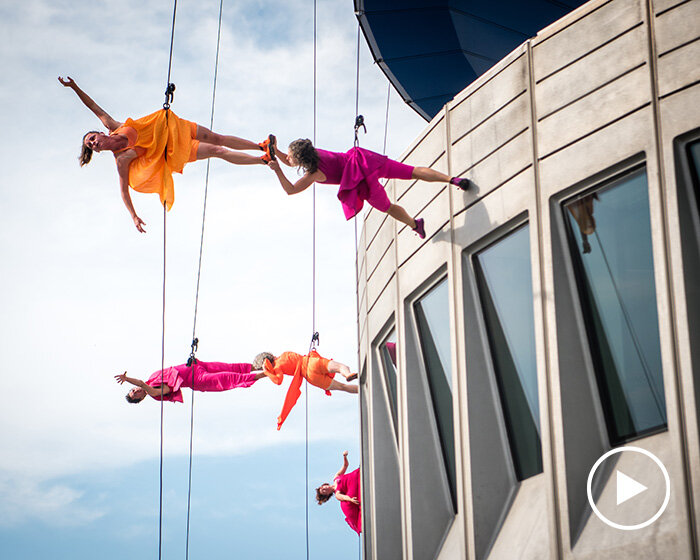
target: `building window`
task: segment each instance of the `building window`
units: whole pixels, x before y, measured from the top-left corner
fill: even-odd
[[[695,199],[696,211],[700,216],[700,141],[696,141],[688,145],[688,152],[692,170],[692,182],[695,189]]]
[[[666,416],[652,252],[647,180],[645,169],[639,169],[615,180],[594,192],[587,192],[563,203],[570,250],[595,371],[611,444],[615,445],[665,429]]]
[[[393,420],[394,432],[398,440],[397,394],[397,382],[396,365],[397,361],[396,346],[396,333],[393,329],[380,345],[379,350],[391,415]]]
[[[453,503],[456,512],[456,474],[452,390],[452,377],[448,285],[446,278],[415,302],[414,309],[417,321],[422,355],[427,373],[427,379],[443,455],[448,480]]]
[[[523,480],[542,472],[539,405],[535,346],[533,297],[530,258],[529,227],[525,225],[476,255],[474,259],[475,270],[489,345],[517,480]]]

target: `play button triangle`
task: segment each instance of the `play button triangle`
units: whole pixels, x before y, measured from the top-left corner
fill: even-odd
[[[635,496],[647,490],[647,487],[616,469],[617,495],[617,505],[621,504]]]

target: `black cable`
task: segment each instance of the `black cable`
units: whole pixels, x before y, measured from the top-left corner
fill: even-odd
[[[163,405],[164,373],[165,329],[166,282],[166,220],[167,202],[163,201],[163,277],[162,300],[162,335],[161,358],[160,431],[160,460],[159,483],[159,537],[158,556],[159,560],[162,558],[162,530],[163,508],[163,470],[164,410]],[[166,92],[166,100],[164,106],[167,112],[174,87],[170,81],[171,75],[172,59],[177,0],[174,0],[173,15],[171,29],[171,34]],[[167,160],[167,145],[166,143],[165,156]],[[168,112],[165,113],[167,118]]]
[[[164,419],[163,394],[164,386],[164,360],[165,338],[165,316],[166,294],[166,201],[163,204],[163,276],[162,299],[162,334],[161,357],[160,412],[160,448],[159,503],[159,541],[158,556],[159,560],[162,558],[162,529],[163,507],[163,449],[164,429],[163,431]]]
[[[172,60],[174,40],[174,34],[177,4],[177,0],[174,0],[173,15],[172,19],[170,44],[169,57],[168,71],[166,85],[167,85],[166,92],[169,87],[171,83],[171,76]]]
[[[186,539],[186,560],[189,558],[189,546],[192,476],[193,448],[194,388],[194,368],[196,361],[194,355],[197,349],[196,326],[202,262],[207,202],[210,165],[210,158],[208,158],[206,167],[205,186],[199,254],[193,323],[192,339],[191,368],[191,381],[192,391],[190,425],[189,459],[188,480],[187,516]],[[210,130],[213,129],[219,57],[222,20],[223,0],[220,1],[214,75],[212,91],[212,97],[210,121]]]
[[[305,377],[305,482],[305,517],[306,539],[306,558],[309,560],[310,556],[309,523],[309,447],[308,382]],[[316,335],[316,185],[314,181],[312,191],[312,334],[312,339],[309,354],[313,346]],[[317,120],[317,2],[314,0],[313,7],[313,144],[316,145]]]

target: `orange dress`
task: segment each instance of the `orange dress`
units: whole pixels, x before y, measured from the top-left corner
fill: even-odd
[[[133,148],[139,156],[131,162],[129,169],[129,186],[135,190],[144,193],[158,193],[161,201],[169,211],[174,201],[174,186],[172,176],[173,172],[182,173],[185,163],[195,160],[199,143],[196,139],[197,124],[180,118],[171,111],[160,110],[136,120],[129,118],[114,134],[123,134],[130,140],[127,148]]]
[[[267,359],[264,365],[264,373],[276,384],[280,385],[284,375],[294,376],[286,395],[282,410],[278,418],[278,431],[291,410],[295,405],[301,393],[300,388],[303,379],[306,379],[309,383],[322,389],[330,396],[329,388],[335,374],[328,371],[328,365],[331,360],[322,357],[313,349],[306,357],[293,352],[285,352],[278,357],[272,366]]]

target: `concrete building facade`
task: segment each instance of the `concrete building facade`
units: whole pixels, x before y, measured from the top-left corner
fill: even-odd
[[[394,180],[386,185],[390,198],[426,220],[426,240],[374,209],[368,213],[358,244],[358,285],[361,388],[364,556],[375,559],[688,559],[700,557],[700,419],[697,412],[700,385],[700,0],[592,0],[523,44],[448,103],[406,151],[401,161],[471,178],[476,186],[466,192],[443,185]],[[593,513],[586,494],[590,468],[607,450],[640,446],[656,455],[669,471],[670,497],[664,513],[651,525],[631,532],[607,526]],[[615,499],[615,468],[643,481],[654,477],[649,466],[621,452],[616,463],[593,480],[593,492],[601,508]],[[652,487],[630,501],[629,517],[658,501],[663,488]]]

